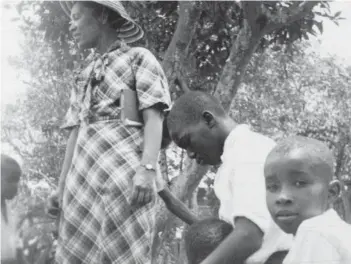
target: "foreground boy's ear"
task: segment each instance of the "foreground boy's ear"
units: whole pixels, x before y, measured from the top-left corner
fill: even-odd
[[[215,125],[215,121],[214,117],[212,113],[208,111],[204,111],[202,114],[203,118],[208,126],[211,128]]]
[[[333,201],[340,197],[342,190],[342,185],[339,180],[334,180],[329,183],[329,195],[328,193],[329,200]]]

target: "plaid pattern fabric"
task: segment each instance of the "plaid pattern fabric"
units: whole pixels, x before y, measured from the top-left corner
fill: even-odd
[[[70,105],[64,121],[61,128],[70,128],[85,123],[86,118],[103,116],[116,117],[120,114],[120,110],[118,102],[123,89],[132,89],[137,91],[139,102],[139,111],[159,103],[165,109],[169,107],[171,102],[166,78],[162,68],[157,60],[151,52],[143,48],[132,48],[118,41],[112,45],[109,52],[101,56],[97,53],[87,59],[92,61],[87,66],[76,78],[76,84],[71,92]]]
[[[101,62],[107,61],[106,65],[96,63],[96,59],[90,63],[87,69],[83,71],[77,82],[77,87],[72,91],[71,104],[66,116],[63,129],[80,125],[79,133],[71,167],[66,179],[60,225],[58,246],[56,256],[56,263],[112,263],[117,264],[150,263],[152,239],[155,221],[154,202],[139,208],[131,208],[129,202],[131,191],[132,178],[141,161],[143,142],[143,129],[135,127],[125,127],[118,118],[120,110],[118,103],[121,89],[126,88],[137,89],[141,110],[160,102],[166,109],[170,103],[170,99],[165,76],[158,62],[150,52],[142,48],[134,48],[120,47],[99,58]],[[86,83],[92,70],[99,73],[104,72],[103,77],[99,81],[93,80],[89,110],[89,116],[98,117],[109,117],[109,120],[83,124],[81,113],[88,89]]]

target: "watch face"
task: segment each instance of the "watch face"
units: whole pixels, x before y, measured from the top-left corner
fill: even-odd
[[[146,169],[151,170],[153,169],[153,166],[151,164],[147,164],[145,165]]]

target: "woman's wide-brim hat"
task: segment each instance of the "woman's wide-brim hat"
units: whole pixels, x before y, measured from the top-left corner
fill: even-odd
[[[140,26],[130,17],[124,7],[120,1],[93,1],[106,7],[118,13],[118,14],[127,21],[118,29],[118,34],[119,38],[123,39],[128,44],[135,42],[139,40],[143,37],[144,33]],[[78,1],[60,1],[60,4],[65,13],[70,17],[72,6]]]

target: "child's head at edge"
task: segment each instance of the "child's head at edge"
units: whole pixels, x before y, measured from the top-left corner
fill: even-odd
[[[338,197],[341,191],[340,183],[336,180],[333,180],[334,163],[333,155],[330,149],[323,143],[315,139],[299,136],[293,136],[278,142],[269,154],[266,160],[264,170],[266,185],[266,190],[267,206],[272,217],[281,229],[287,233],[296,234],[299,225],[305,220],[320,215],[330,208],[330,204]]]
[[[3,200],[10,200],[14,198],[17,194],[18,190],[18,186],[19,182],[22,172],[21,168],[17,161],[7,155],[1,154],[1,198],[3,203]]]
[[[210,218],[198,222],[190,226],[189,229],[185,235],[185,246],[189,264],[197,264],[204,260],[232,231],[233,229],[232,225],[220,219]],[[233,261],[228,261],[229,264]]]

